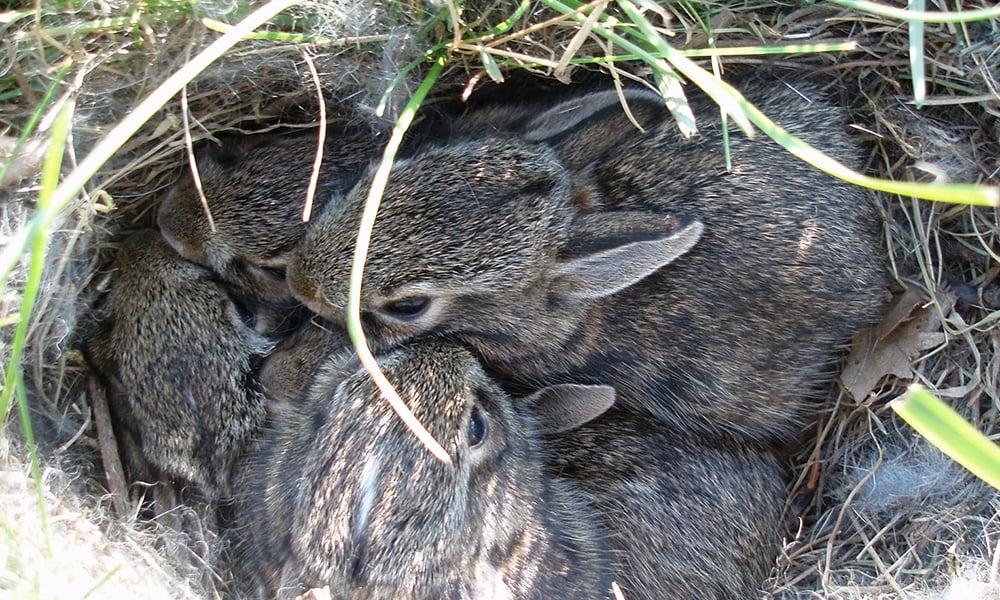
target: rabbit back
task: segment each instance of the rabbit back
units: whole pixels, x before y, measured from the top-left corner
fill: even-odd
[[[572,481],[598,513],[616,564],[615,577],[627,599],[738,599],[756,597],[771,572],[782,541],[781,513],[786,497],[784,482],[787,476],[780,458],[773,451],[704,439],[664,427],[660,420],[618,409],[579,429],[548,438],[553,450],[552,471]]]
[[[218,283],[213,273],[178,256],[155,231],[141,231],[126,239],[118,253],[116,278],[101,309],[102,321],[86,345],[87,358],[107,387],[111,407],[134,451],[125,452],[135,474],[153,473],[199,486],[211,496],[229,492],[229,468],[265,417],[265,401],[251,377],[257,362],[269,352],[274,342],[253,327],[257,322],[252,310],[237,295]]]

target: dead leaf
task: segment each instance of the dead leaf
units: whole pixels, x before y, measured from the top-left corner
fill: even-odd
[[[0,189],[12,184],[24,178],[37,174],[40,170],[43,158],[48,144],[47,140],[35,138],[28,138],[21,147],[17,147],[18,138],[7,136],[0,136],[0,171],[5,164],[7,168],[0,183]],[[17,155],[13,153],[17,149]]]
[[[895,299],[880,323],[865,329],[854,336],[850,355],[841,376],[841,380],[850,395],[857,401],[863,400],[885,376],[892,375],[905,380],[912,379],[912,364],[922,351],[944,343],[945,339],[937,309],[912,287]],[[954,303],[953,294],[941,292],[939,300],[945,313],[950,311]]]

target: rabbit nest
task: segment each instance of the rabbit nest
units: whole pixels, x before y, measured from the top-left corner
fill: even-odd
[[[189,144],[216,134],[316,125],[322,96],[328,121],[342,119],[384,134],[418,82],[426,63],[399,79],[399,72],[436,44],[451,45],[450,64],[431,97],[454,97],[502,74],[547,80],[574,78],[601,69],[595,65],[566,66],[563,56],[604,57],[609,49],[569,20],[534,4],[491,37],[469,42],[515,13],[516,2],[378,5],[364,0],[299,3],[274,20],[274,31],[295,33],[242,41],[187,84],[184,99],[172,98],[124,144],[50,227],[38,299],[31,314],[20,368],[32,425],[30,433],[11,408],[2,436],[3,555],[0,588],[20,597],[67,597],[94,588],[101,597],[201,597],[213,595],[217,573],[198,572],[213,541],[209,532],[187,531],[184,536],[147,520],[107,492],[80,346],[80,330],[96,297],[106,288],[107,267],[121,233],[148,225],[162,193],[181,172]],[[989,435],[998,429],[1000,362],[1000,271],[998,211],[880,195],[887,266],[895,277],[893,305],[884,322],[854,340],[859,348],[867,335],[889,340],[853,371],[845,348],[846,372],[834,383],[811,440],[795,458],[795,480],[785,512],[799,517],[762,595],[779,598],[1000,597],[1000,501],[995,491],[954,464],[902,423],[886,405],[913,381],[923,382]],[[645,6],[675,48],[686,49],[716,46],[773,45],[791,40],[859,42],[855,52],[721,58],[724,69],[770,68],[791,79],[807,74],[851,112],[858,140],[870,151],[867,169],[891,179],[998,183],[1000,167],[1000,20],[925,25],[923,35],[929,99],[919,111],[913,106],[906,27],[898,21],[828,3],[795,5],[732,2]],[[64,169],[70,169],[147,94],[219,36],[220,23],[234,23],[249,10],[245,4],[220,2],[132,4],[114,1],[0,14],[6,55],[1,102],[5,151],[36,115],[42,129],[54,127],[49,101],[65,94],[75,102]],[[3,237],[14,241],[36,213],[44,136],[35,133],[18,153],[3,181]],[[27,250],[8,277],[3,300],[2,359],[9,370],[21,303],[30,278]],[[41,490],[30,475],[29,432],[38,451]],[[644,76],[643,67],[619,62],[616,77]],[[377,116],[374,108],[394,81],[385,114]],[[443,25],[457,16],[468,26],[458,33]],[[610,15],[618,8],[597,2]]]

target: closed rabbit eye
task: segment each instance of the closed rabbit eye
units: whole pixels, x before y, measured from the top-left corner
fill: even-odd
[[[417,295],[386,303],[379,308],[381,312],[398,320],[409,321],[416,319],[426,313],[431,304],[431,299],[427,296],[423,296]]]
[[[470,448],[476,448],[482,445],[489,434],[489,423],[488,416],[478,404],[473,406],[470,416],[468,426],[468,440]]]
[[[246,260],[241,260],[240,265],[245,271],[259,279],[267,280],[275,282],[284,282],[286,279],[286,270],[284,266],[279,267],[267,266]]]
[[[251,265],[255,268],[279,281],[284,281],[286,278],[286,268],[282,267],[271,267],[260,265]]]

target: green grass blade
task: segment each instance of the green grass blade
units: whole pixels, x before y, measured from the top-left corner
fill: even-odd
[[[487,52],[480,50],[479,55],[484,68],[491,79],[497,83],[502,83],[504,79],[502,72],[494,59]]]
[[[100,597],[95,594],[102,591],[110,591],[105,588],[105,590],[101,590],[110,580],[111,578],[121,570],[123,564],[118,564],[106,573],[97,581],[81,596],[81,600],[85,600],[92,597]]]
[[[45,113],[49,108],[56,94],[59,90],[63,80],[70,69],[70,65],[66,64],[56,73],[51,84],[47,88],[45,93],[38,103],[38,106],[25,124],[16,144],[13,149],[10,159],[0,167],[0,181],[5,176],[10,166],[14,162],[30,135],[35,132],[35,129]],[[8,273],[0,271],[0,279],[6,280]]]
[[[739,101],[742,97],[738,91],[721,81],[670,46],[656,30],[653,26],[630,0],[618,0],[618,3],[638,27],[643,36],[643,40],[651,44],[678,71],[709,95],[727,114],[731,116],[739,128],[749,137],[753,137],[753,130],[746,116],[739,107]]]
[[[910,67],[914,93],[914,101],[917,108],[922,108],[926,98],[926,88],[924,54],[924,22],[917,20],[910,20],[908,24],[908,34]],[[924,0],[909,0],[908,6],[911,10],[922,11],[925,5]]]
[[[53,550],[47,508],[39,461],[31,424],[26,391],[23,380],[23,374],[20,368],[17,368],[14,379],[15,392],[18,402],[19,416],[28,452],[31,477],[34,483],[37,507],[46,550],[52,556]]]
[[[852,52],[858,50],[858,43],[853,41],[846,42],[794,44],[786,44],[771,46],[733,46],[721,48],[716,47],[693,49],[677,50],[681,55],[691,58],[731,57],[761,56],[794,54],[807,54],[833,52]],[[628,55],[616,55],[616,58],[622,58]]]
[[[693,58],[734,57],[806,54],[828,52],[846,52],[858,50],[857,42],[847,42],[807,44],[789,44],[777,46],[748,46],[675,50],[685,57]],[[609,56],[574,57],[568,64],[579,65],[604,64],[642,60],[643,57],[628,53],[622,53]],[[546,64],[524,60],[518,62],[497,60],[498,64],[514,68],[537,67],[544,67]],[[645,54],[654,58],[664,58],[663,54],[651,49]],[[976,90],[964,88],[967,93],[974,94]]]
[[[858,50],[857,42],[849,41],[847,42],[804,44],[786,44],[775,46],[745,46],[717,48],[706,48],[674,50],[682,55],[689,58],[738,57],[807,54],[829,52],[848,52]],[[643,60],[643,56],[627,53],[620,53],[609,56],[576,57],[570,60],[569,64],[578,65],[601,64]],[[503,62],[497,61],[506,66],[517,67],[537,67],[546,66],[541,63],[528,61],[516,62]],[[654,50],[648,50],[645,55],[655,58],[665,58],[661,53]],[[970,88],[968,93],[975,93]]]
[[[4,387],[0,394],[0,421],[6,422],[12,396],[16,396],[19,416],[29,456],[31,472],[35,485],[40,516],[46,547],[51,555],[52,548],[39,463],[30,420],[30,411],[21,367],[31,315],[40,291],[47,247],[47,229],[34,220],[29,227],[28,241],[31,249],[27,277],[22,295],[20,314],[11,343],[11,353],[4,379]],[[41,209],[50,204],[53,193],[57,186],[64,152],[74,112],[74,102],[64,100],[53,123],[50,133],[50,143],[44,158],[37,204]]]
[[[30,245],[31,253],[19,316],[11,343],[11,352],[3,388],[0,392],[0,421],[5,421],[10,407],[10,399],[17,389],[17,380],[21,373],[20,364],[27,338],[27,333],[31,313],[40,288],[46,250],[47,233],[48,229],[38,219],[33,219],[26,228],[25,240]],[[50,144],[43,161],[41,182],[37,203],[40,212],[50,205],[52,197],[57,185],[66,141],[73,112],[73,103],[64,99],[49,134]]]
[[[926,439],[971,472],[1000,491],[1000,447],[984,435],[949,406],[921,386],[915,384],[910,386],[904,395],[890,403],[893,410]]]
[[[71,25],[42,27],[43,32],[52,37],[73,36],[82,36],[96,32],[113,32],[128,31],[140,24],[149,24],[141,22],[140,13],[136,12],[126,17],[111,17],[89,21],[75,22]]]
[[[403,67],[396,75],[384,91],[376,108],[375,114],[381,118],[384,114],[385,110],[392,93],[399,84],[404,80],[407,75],[422,64],[428,61],[434,61],[435,57],[439,56],[442,50],[447,47],[447,43],[439,43],[428,51],[421,57],[412,61]]]
[[[807,163],[835,177],[854,184],[889,193],[904,196],[944,202],[985,206],[1000,206],[1000,190],[994,187],[971,184],[900,182],[876,178],[858,173],[801,140],[776,124],[753,105],[744,99],[743,109],[750,120],[767,135],[791,153]]]
[[[747,135],[752,135],[752,130],[736,99],[739,95],[732,87],[718,80],[665,43],[660,47],[656,47],[656,51],[661,53],[677,70],[693,81],[723,107]],[[600,25],[594,25],[592,31],[624,49],[634,54],[653,68],[661,72],[659,58],[633,42]],[[573,10],[581,4],[575,0],[566,0],[566,4],[560,0],[540,0],[543,4],[582,23],[587,18]],[[638,12],[631,4],[633,11]],[[663,74],[669,76],[668,72]]]
[[[362,327],[360,315],[360,301],[363,273],[375,219],[394,160],[406,132],[427,95],[443,71],[447,58],[442,54],[436,58],[430,70],[401,113],[397,120],[373,178],[362,216],[353,258],[347,307],[347,330],[359,359],[385,398],[403,421],[434,456],[450,466],[451,460],[448,454],[412,413],[381,370],[367,343]]]
[[[917,20],[926,23],[962,23],[1000,18],[1000,6],[985,9],[965,10],[950,12],[936,12],[914,11],[882,4],[865,0],[831,0],[833,3],[865,12],[885,17],[910,21]]]
[[[659,70],[654,72],[654,79],[659,92],[682,134],[686,139],[698,133],[696,118],[687,100],[681,80],[668,65],[662,64]]]
[[[501,35],[510,30],[513,26],[525,13],[531,5],[531,0],[522,0],[515,11],[503,22],[490,29],[484,37],[491,37]]]

